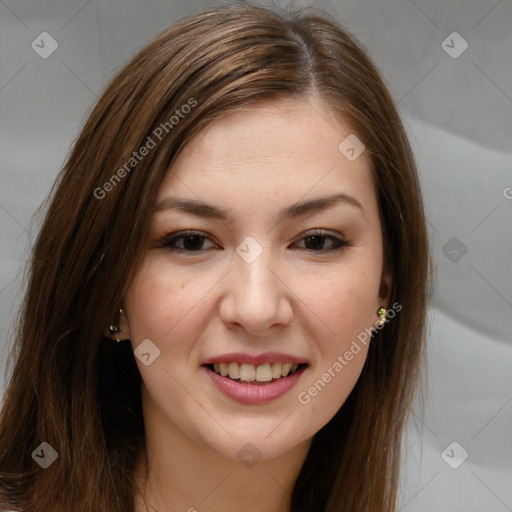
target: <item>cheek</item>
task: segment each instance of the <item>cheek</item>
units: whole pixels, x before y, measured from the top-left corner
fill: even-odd
[[[161,344],[166,340],[172,339],[174,333],[178,332],[185,318],[198,304],[211,284],[203,279],[198,280],[189,272],[171,272],[167,263],[156,257],[147,257],[135,277],[126,295],[126,305],[132,342],[137,342],[147,338],[156,340]]]
[[[380,275],[375,269],[381,268],[361,258],[357,265],[347,265],[330,274],[330,280],[316,278],[316,288],[313,281],[306,278],[302,282],[300,293],[311,312],[308,317],[320,327],[316,330],[309,328],[309,332],[316,332],[314,343],[316,350],[316,363],[311,369],[309,376],[302,384],[297,397],[299,402],[313,412],[321,426],[329,421],[343,404],[358,380],[367,356],[370,340],[371,331],[374,327]]]
[[[148,345],[148,351],[152,354],[147,366],[143,359],[135,359],[147,393],[146,398],[147,402],[165,404],[171,393],[179,403],[187,403],[187,398],[178,382],[186,382],[186,366],[182,363],[189,358],[194,341],[204,327],[202,323],[209,315],[201,315],[201,300],[212,285],[208,280],[195,278],[192,270],[176,272],[161,255],[150,255],[145,258],[126,294],[125,301],[129,326],[131,343],[137,357],[137,347],[145,340],[149,339],[156,347]]]
[[[341,265],[334,269],[327,269],[324,275],[314,273],[301,275],[294,290],[310,311],[308,316],[312,321],[316,318],[320,328],[319,337],[316,341],[324,353],[330,353],[341,348],[366,328],[374,325],[378,301],[378,293],[380,277],[375,269],[379,267],[361,259],[357,265]]]
[[[297,396],[298,402],[307,408],[319,428],[325,425],[333,417],[343,404],[356,384],[359,378],[367,357],[373,324],[371,322],[372,302],[367,294],[362,293],[356,289],[347,288],[343,291],[323,296],[325,317],[329,324],[329,329],[322,329],[323,335],[319,332],[314,342],[316,353],[316,362],[310,369],[308,376],[304,379]]]
[[[349,345],[346,350],[341,350],[320,368],[317,368],[307,381],[301,387],[297,396],[298,402],[307,410],[309,417],[315,418],[316,428],[317,431],[330,421],[344,403],[358,381],[367,356],[368,345],[356,342]]]

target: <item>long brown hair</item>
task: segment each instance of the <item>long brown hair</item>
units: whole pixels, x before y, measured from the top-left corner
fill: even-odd
[[[282,98],[321,98],[331,111],[347,119],[369,152],[383,225],[386,264],[394,277],[390,301],[401,304],[404,310],[383,328],[371,345],[359,382],[333,419],[316,434],[292,493],[292,512],[347,511],[389,512],[395,509],[402,431],[416,386],[424,344],[426,307],[429,289],[429,254],[422,198],[412,153],[398,113],[379,73],[355,39],[326,14],[311,8],[279,13],[266,8],[242,4],[217,8],[188,17],[155,38],[114,77],[88,118],[50,194],[46,214],[33,250],[28,275],[28,287],[19,316],[12,354],[13,365],[0,418],[0,505],[6,508],[46,512],[128,512],[133,510],[133,471],[136,458],[145,445],[140,393],[141,381],[129,343],[117,345],[104,337],[105,328],[111,321],[142,258],[152,203],[163,177],[184,145],[209,122],[246,105]],[[31,455],[45,441],[59,454],[55,462],[44,470]],[[140,150],[151,138],[156,145],[141,158]]]

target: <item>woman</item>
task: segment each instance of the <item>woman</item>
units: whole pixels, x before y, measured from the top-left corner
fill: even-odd
[[[235,511],[395,511],[401,437],[420,369],[429,283],[429,257],[423,205],[414,161],[401,121],[380,75],[354,39],[324,14],[308,9],[283,15],[261,7],[240,5],[218,8],[189,17],[159,35],[116,75],[89,117],[57,181],[33,254],[26,297],[20,315],[11,376],[0,419],[0,503],[5,509],[46,511]]]

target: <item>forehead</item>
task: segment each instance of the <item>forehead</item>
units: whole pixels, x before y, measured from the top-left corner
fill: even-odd
[[[376,199],[371,178],[369,156],[364,152],[352,162],[339,150],[339,145],[353,132],[347,121],[339,116],[334,116],[322,102],[312,99],[287,99],[254,105],[227,115],[211,123],[188,142],[165,177],[156,198],[157,203],[169,195],[183,195],[208,202],[216,200],[217,204],[241,203],[259,205],[276,201],[287,203],[308,196],[314,197],[328,193],[344,192],[357,195],[361,202],[370,203]]]

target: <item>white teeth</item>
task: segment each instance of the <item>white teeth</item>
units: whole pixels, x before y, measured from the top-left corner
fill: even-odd
[[[293,364],[291,363],[284,363],[282,367],[282,376],[285,377],[289,374],[290,371]]]
[[[267,381],[271,381],[273,377],[272,376],[272,369],[269,363],[262,365],[257,367],[255,379],[258,381],[264,382]]]
[[[213,363],[214,372],[223,376],[227,376],[234,380],[240,379],[241,381],[250,382],[256,381],[259,382],[268,382],[272,380],[287,376],[296,371],[299,365],[292,363],[267,363],[257,366],[247,363],[240,364],[235,362],[229,363]]]
[[[240,379],[246,381],[251,381],[255,380],[256,376],[256,371],[255,366],[251,364],[244,363],[240,365]]]
[[[276,363],[275,362],[272,366],[272,377],[275,378],[280,378],[281,376],[282,366],[280,362]]]
[[[240,377],[240,365],[237,363],[229,363],[228,368],[229,378],[234,379],[239,379]]]

